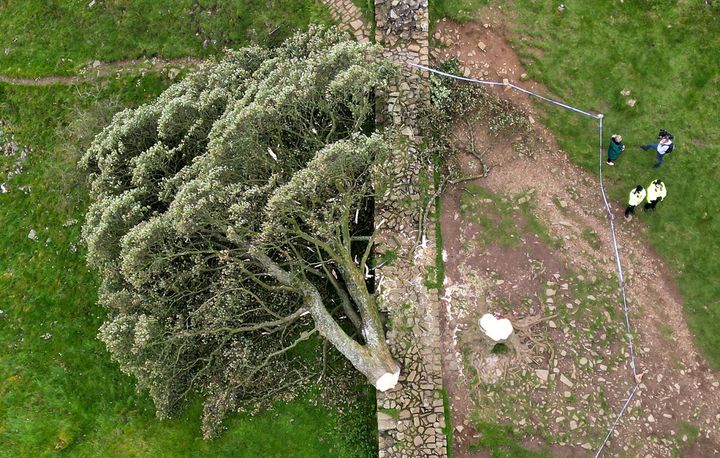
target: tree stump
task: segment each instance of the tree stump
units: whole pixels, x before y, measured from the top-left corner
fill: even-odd
[[[513,325],[508,319],[504,318],[498,319],[494,314],[486,313],[479,319],[479,324],[486,347],[487,353],[492,352],[496,345],[503,344],[512,349],[516,354],[520,352],[520,343],[518,338],[514,331]]]

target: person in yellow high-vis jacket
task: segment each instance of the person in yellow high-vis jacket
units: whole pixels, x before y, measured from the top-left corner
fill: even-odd
[[[629,197],[628,206],[625,211],[624,217],[627,221],[631,220],[635,210],[636,206],[642,203],[646,196],[646,190],[640,185],[638,185],[630,192]]]
[[[660,179],[655,179],[649,186],[647,192],[647,202],[644,206],[644,210],[655,210],[657,203],[661,201],[666,197],[667,193],[665,185]]]

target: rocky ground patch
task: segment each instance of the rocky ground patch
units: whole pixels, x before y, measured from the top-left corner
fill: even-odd
[[[444,316],[445,382],[451,398],[455,436],[454,456],[485,456],[467,448],[482,438],[482,424],[506,423],[519,441],[532,448],[547,446],[554,456],[586,456],[596,449],[634,383],[628,365],[628,352],[609,229],[595,176],[574,166],[537,119],[542,119],[525,96],[501,89],[496,92],[521,108],[544,142],[535,146],[543,153],[530,156],[514,151],[510,140],[493,146],[483,157],[490,175],[448,187],[442,198],[442,223],[447,279],[442,292]],[[606,451],[608,456],[711,456],[720,453],[720,381],[695,348],[683,316],[682,302],[670,271],[647,244],[648,230],[638,221],[621,224],[622,203],[613,203],[638,361],[638,373],[644,374],[637,394],[619,424]],[[484,21],[463,25],[441,22],[435,37],[444,47],[435,50],[435,59],[459,58],[467,76],[495,80],[508,79],[516,83],[526,78],[514,51],[504,40],[501,22],[489,13]],[[522,345],[521,352],[487,353],[479,339],[478,317],[490,310],[516,322]],[[462,157],[460,166],[468,177],[483,169],[475,157]],[[488,137],[487,125],[478,124],[476,138]],[[529,81],[527,87],[545,92],[540,84]]]

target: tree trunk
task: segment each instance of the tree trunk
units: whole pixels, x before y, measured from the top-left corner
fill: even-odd
[[[366,335],[367,345],[363,346],[348,336],[331,315],[328,311],[319,293],[313,284],[301,277],[294,277],[271,260],[266,254],[253,251],[252,255],[266,270],[271,276],[284,285],[299,289],[303,296],[304,301],[312,316],[319,332],[343,354],[353,365],[356,369],[365,375],[373,386],[382,391],[393,388],[398,382],[400,371],[400,366],[393,358],[385,341],[377,309],[373,309],[374,302],[359,304],[363,321],[363,329]],[[352,297],[360,286],[354,283],[355,278],[346,280]]]
[[[384,340],[377,340],[364,346],[349,337],[327,311],[321,297],[313,285],[306,282],[302,287],[305,302],[313,317],[320,334],[326,338],[352,363],[354,367],[366,376],[370,382],[380,391],[385,391],[394,387],[397,383],[400,372],[400,366],[391,355],[388,347]],[[364,322],[363,329],[369,324]]]

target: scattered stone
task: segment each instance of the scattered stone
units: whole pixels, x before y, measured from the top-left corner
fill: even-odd
[[[541,369],[537,369],[536,368],[535,373],[540,380],[544,383],[546,383],[548,379],[549,374],[549,370]]]
[[[486,47],[487,47],[485,43],[481,41],[477,45],[479,49],[484,52],[486,51]]]
[[[377,412],[377,416],[378,430],[381,431],[385,431],[395,429],[397,426],[397,421],[391,416],[385,412]]]
[[[27,237],[32,240],[37,241],[38,239],[38,237],[35,230],[33,229],[31,229]]]
[[[561,374],[560,377],[560,381],[567,386],[572,388],[573,387],[573,383],[564,375]]]
[[[546,296],[550,297],[555,295],[556,294],[556,290],[548,288],[547,290],[546,288]]]
[[[628,99],[626,102],[627,105],[631,107],[634,107],[636,105],[637,101],[634,99]]]
[[[625,88],[619,93],[623,96],[627,96],[630,95],[631,92],[630,89]]]

